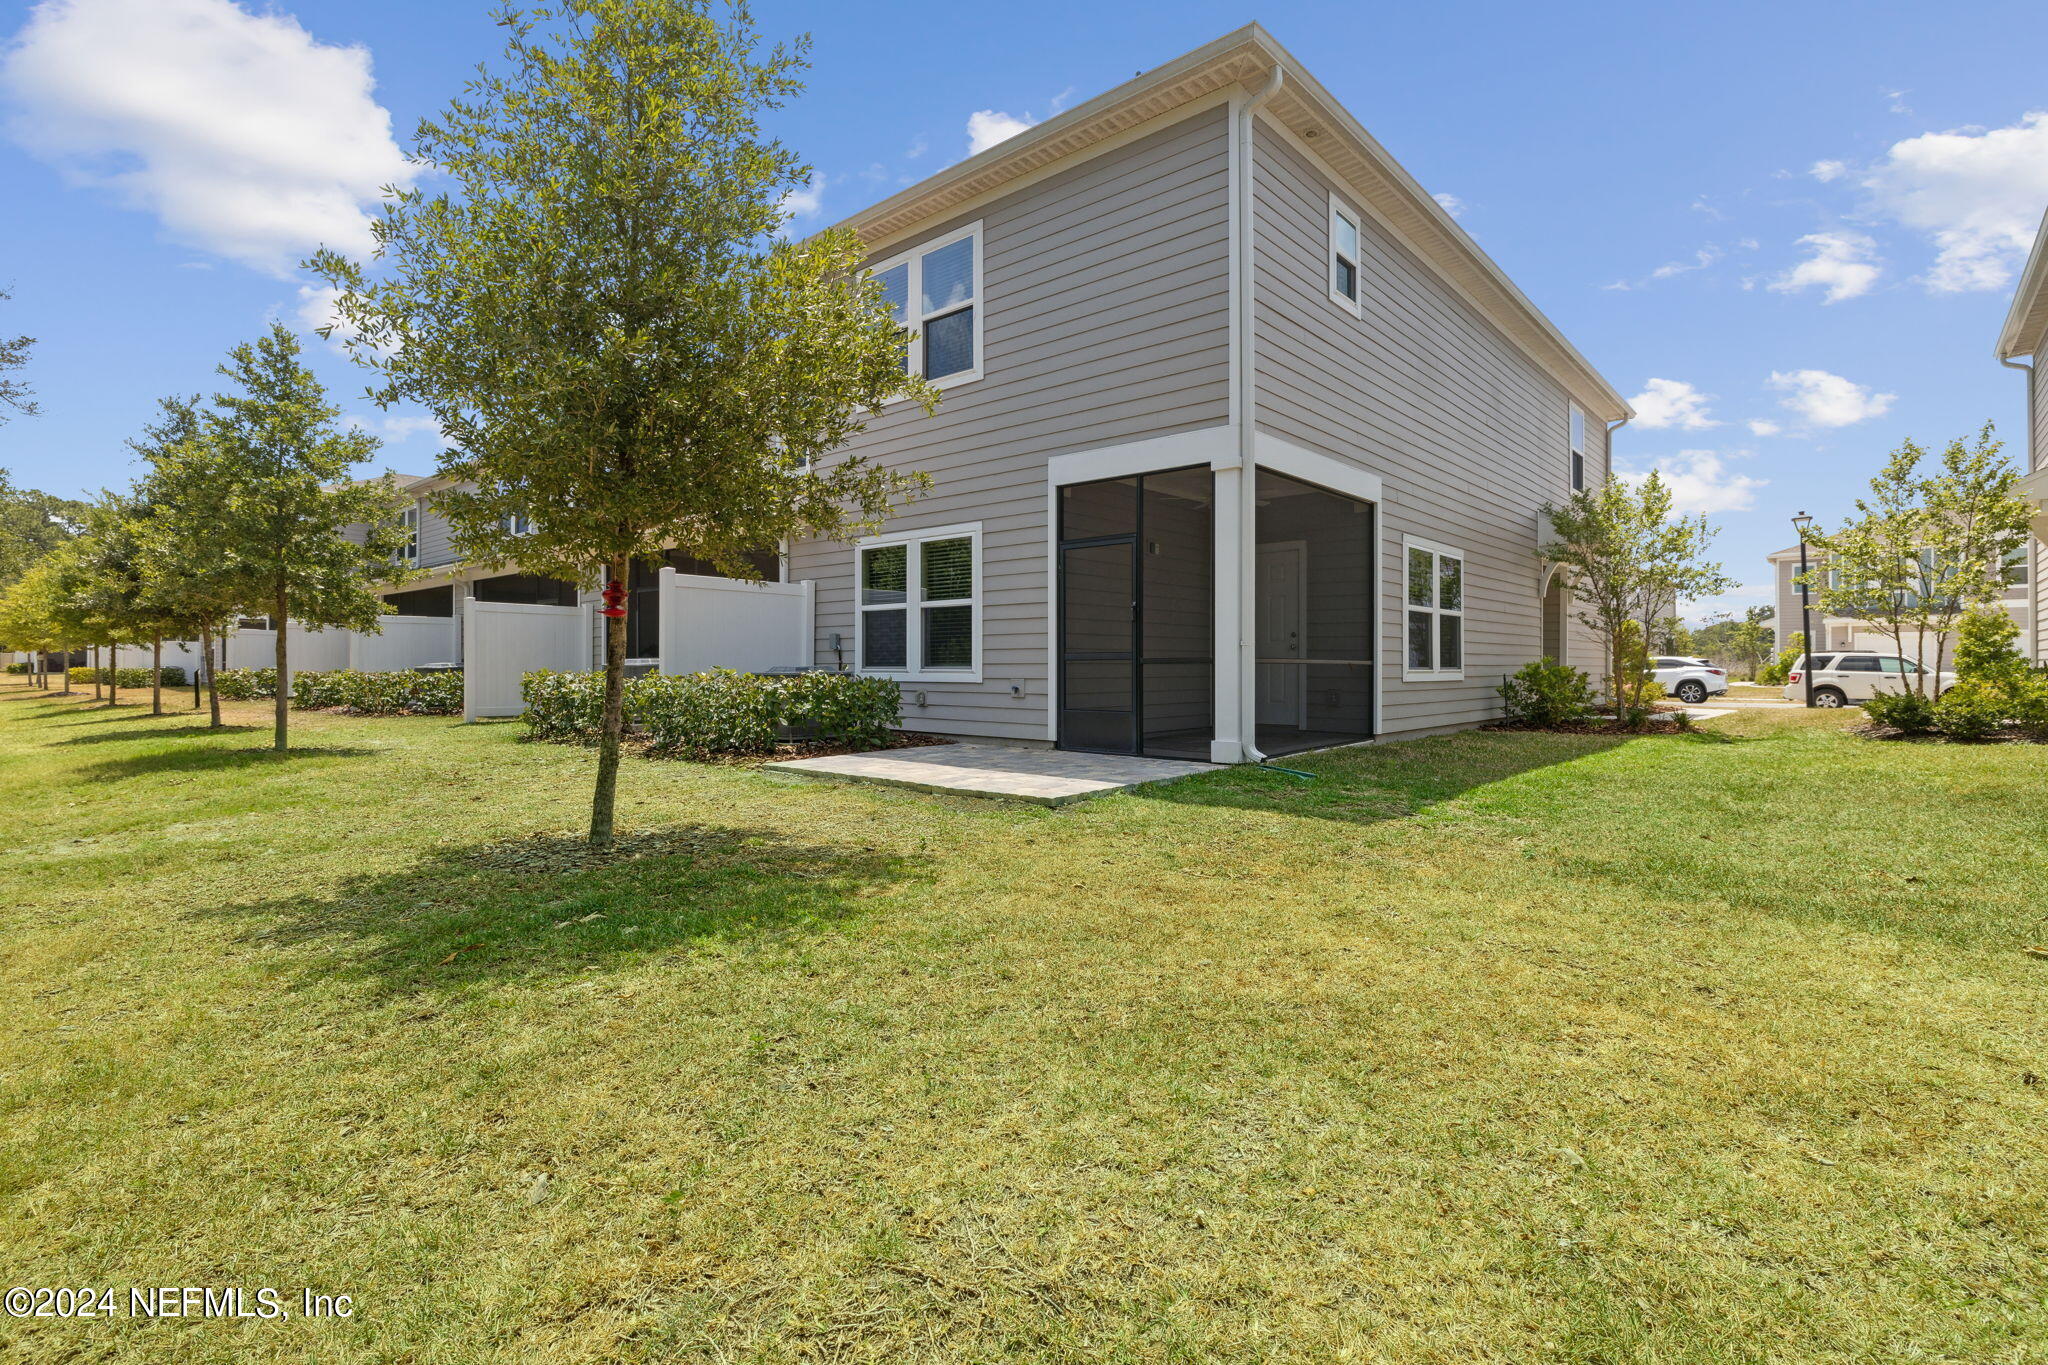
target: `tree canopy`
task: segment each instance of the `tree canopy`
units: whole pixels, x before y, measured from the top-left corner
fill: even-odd
[[[936,395],[905,370],[902,325],[862,269],[867,249],[847,230],[784,240],[785,201],[810,175],[795,153],[761,133],[759,116],[797,92],[806,43],[764,48],[744,6],[719,16],[692,0],[560,0],[497,14],[508,35],[502,63],[479,71],[458,101],[419,126],[412,156],[438,170],[446,191],[399,191],[375,220],[376,259],[366,265],[323,251],[311,265],[339,290],[336,310],[353,357],[379,373],[378,401],[423,404],[447,436],[439,470],[457,485],[436,497],[463,556],[584,583],[626,577],[631,560],[673,547],[749,577],[748,553],[804,536],[849,537],[876,526],[920,481],[842,452],[871,414],[898,397],[930,405]],[[593,843],[609,843],[620,727],[625,623],[613,618],[606,635],[606,708],[591,826]]]

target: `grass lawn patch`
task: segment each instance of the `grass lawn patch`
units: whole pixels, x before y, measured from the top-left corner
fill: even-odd
[[[785,778],[735,764],[629,763],[620,770],[620,851],[597,859],[581,848],[593,754],[518,740],[518,725],[298,714],[291,756],[269,754],[262,704],[229,706],[229,732],[0,685],[4,819],[0,1181],[10,1284],[271,1286],[353,1296],[346,1321],[0,1321],[0,1355],[19,1361],[795,1362],[2021,1362],[2048,1359],[2048,965],[2025,951],[2048,938],[2048,748],[1868,744],[1836,713],[1744,711],[1677,736],[1474,733],[1289,759],[1318,780],[1240,769],[1060,810]]]

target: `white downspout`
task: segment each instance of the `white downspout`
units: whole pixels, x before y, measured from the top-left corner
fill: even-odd
[[[1254,131],[1256,111],[1282,88],[1284,69],[1275,63],[1261,89],[1239,107],[1237,124],[1238,204],[1237,267],[1240,295],[1237,323],[1237,455],[1239,463],[1238,533],[1239,549],[1238,599],[1238,729],[1243,757],[1246,762],[1262,762],[1266,756],[1256,745],[1256,473],[1256,385],[1254,283],[1255,265],[1255,210]]]
[[[2035,472],[2048,452],[2036,449],[2038,442],[2037,394],[2035,365],[2040,362],[2021,362],[2000,354],[1999,359],[2002,366],[2020,371],[2025,375],[2027,424],[2026,439],[2029,452],[2028,471]],[[2044,643],[2041,638],[2039,599],[2040,556],[2030,551],[2028,582],[2028,633],[2034,657],[2038,661],[2043,657]]]

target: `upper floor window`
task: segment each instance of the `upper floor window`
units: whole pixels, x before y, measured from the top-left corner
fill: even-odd
[[[530,534],[534,526],[530,517],[522,513],[504,515],[499,520],[500,528],[506,535],[520,536]]]
[[[870,538],[857,546],[858,618],[857,669],[910,679],[977,680],[979,671],[979,523]]]
[[[2014,548],[2007,553],[2002,568],[2002,580],[2007,587],[2024,586],[2029,580],[2031,554],[2028,545],[2023,544]]]
[[[875,267],[872,273],[880,282],[894,318],[905,333],[905,369],[942,387],[981,377],[981,224],[977,222]]]
[[[1329,289],[1331,299],[1354,314],[1360,314],[1361,238],[1360,218],[1356,212],[1333,194],[1329,198]]]
[[[1569,414],[1569,461],[1571,489],[1576,492],[1585,488],[1586,420],[1584,411],[1575,404],[1571,404]]]
[[[1410,679],[1454,679],[1463,677],[1463,552],[1410,539],[1406,544],[1406,639],[1404,677]]]
[[[419,533],[421,506],[415,501],[400,512],[400,525],[404,538],[396,556],[398,562],[408,565],[418,565],[420,553]]]

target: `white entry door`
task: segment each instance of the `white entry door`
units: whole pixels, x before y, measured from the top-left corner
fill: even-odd
[[[1258,546],[1257,556],[1255,647],[1257,659],[1257,722],[1262,725],[1305,726],[1305,668],[1287,661],[1305,659],[1306,551],[1299,541]]]

